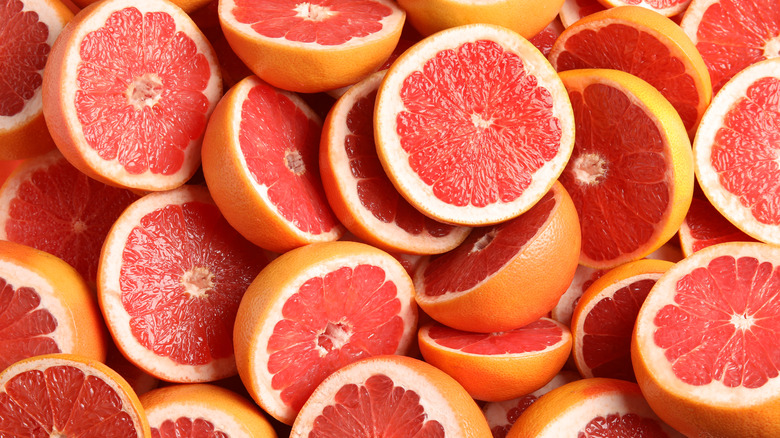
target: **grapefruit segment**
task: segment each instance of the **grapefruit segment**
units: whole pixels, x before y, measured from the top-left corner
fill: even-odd
[[[737,228],[727,219],[707,200],[694,197],[685,219],[678,232],[682,252],[686,257],[703,248],[719,243],[735,241],[756,241]]]

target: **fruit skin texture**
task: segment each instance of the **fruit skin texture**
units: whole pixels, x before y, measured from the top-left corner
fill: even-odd
[[[495,24],[506,27],[519,33],[527,39],[532,38],[548,25],[557,15],[565,0],[480,0],[476,1],[450,0],[398,0],[399,5],[407,11],[409,21],[417,31],[426,36],[448,28],[466,24],[481,23]]]
[[[576,209],[570,196],[559,182],[555,182],[552,189],[558,198],[558,204],[551,213],[547,222],[516,256],[502,269],[467,293],[459,293],[454,297],[432,300],[420,297],[420,291],[424,288],[423,275],[427,262],[419,266],[415,275],[415,288],[418,292],[417,303],[424,312],[443,324],[460,330],[476,332],[488,332],[512,330],[532,322],[543,316],[554,307],[572,280],[577,267],[580,254],[581,234]],[[521,216],[513,220],[523,220]]]

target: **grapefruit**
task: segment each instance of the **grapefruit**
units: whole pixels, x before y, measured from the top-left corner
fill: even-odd
[[[608,8],[632,5],[643,7],[659,13],[664,16],[671,17],[683,13],[688,7],[692,0],[597,0]]]
[[[756,241],[729,222],[707,199],[694,197],[685,219],[678,232],[682,252],[686,257],[703,248],[719,243],[735,241]]]
[[[565,0],[559,13],[559,17],[564,27],[567,28],[580,19],[593,13],[605,10],[607,8],[597,0]]]

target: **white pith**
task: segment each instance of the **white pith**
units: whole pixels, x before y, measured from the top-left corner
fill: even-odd
[[[671,17],[686,10],[691,1],[692,0],[685,1],[677,4],[670,7],[664,8],[656,8],[650,5],[648,1],[644,0],[638,4],[636,4],[633,2],[627,2],[624,0],[613,0],[609,1],[616,6],[614,7],[623,6],[637,6],[647,8],[667,17]]]
[[[566,325],[570,325],[573,312],[576,303],[584,291],[583,286],[586,282],[590,280],[597,269],[578,264],[572,281],[551,312],[551,318]]]
[[[577,21],[582,17],[580,13],[580,8],[576,0],[565,0],[559,12],[559,16],[564,28],[567,28]]]

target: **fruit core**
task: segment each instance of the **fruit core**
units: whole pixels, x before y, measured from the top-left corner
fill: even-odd
[[[595,185],[601,182],[607,173],[607,168],[605,160],[599,155],[595,153],[584,153],[576,158],[573,164],[573,172],[577,181],[584,185]]]
[[[187,293],[195,297],[203,297],[207,295],[209,291],[213,290],[215,284],[214,279],[214,274],[208,268],[196,266],[184,273],[182,277],[181,282]]]
[[[470,254],[482,251],[490,245],[498,234],[498,229],[494,228],[489,231],[483,235],[474,243],[470,252],[468,253]]]
[[[137,77],[129,84],[126,95],[129,103],[138,110],[141,110],[145,107],[150,107],[155,105],[160,99],[163,89],[162,79],[157,75],[153,73],[146,73]]]
[[[324,6],[307,2],[303,2],[295,6],[296,16],[308,21],[324,21],[337,13],[326,6]]]
[[[768,59],[780,56],[780,36],[776,36],[776,37],[769,40],[766,44],[764,50],[764,57]]]
[[[321,357],[323,357],[332,351],[341,349],[345,345],[348,343],[353,332],[351,326],[347,323],[343,321],[338,323],[328,322],[325,328],[320,333],[317,339],[317,349]]]
[[[294,174],[299,176],[305,173],[306,168],[305,163],[302,156],[300,152],[296,150],[288,151],[285,155],[285,163],[287,168]]]

